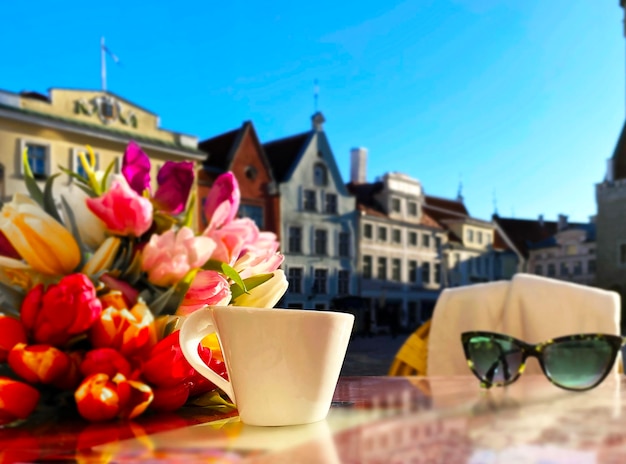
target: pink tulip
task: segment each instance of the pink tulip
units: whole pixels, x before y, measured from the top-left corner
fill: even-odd
[[[86,200],[89,208],[98,218],[102,220],[109,231],[114,234],[121,235],[132,235],[139,237],[149,229],[152,223],[153,207],[150,200],[139,195],[132,189],[128,185],[124,180],[118,179],[113,181],[111,188],[100,197],[96,198],[89,198]]]
[[[148,280],[156,285],[163,286],[174,285],[184,277],[190,270],[200,268],[211,256],[216,246],[215,242],[210,237],[200,236],[196,237],[191,229],[187,227],[183,227],[177,232],[171,229],[161,235],[153,234],[148,243],[143,250],[142,257],[142,269],[148,273]]]
[[[186,294],[182,303],[179,307],[177,314],[186,315],[191,313],[205,305],[227,305],[230,301],[231,295],[229,283],[222,275],[215,271],[199,271]]]
[[[218,229],[233,220],[237,213],[240,202],[240,192],[237,180],[232,172],[226,172],[218,177],[213,184],[206,199],[204,210],[205,215],[209,223],[207,231]]]
[[[153,198],[157,209],[168,214],[178,214],[182,212],[186,206],[193,183],[194,179],[194,162],[177,162],[167,161],[161,168],[158,173],[157,180],[159,186]]]
[[[142,195],[145,190],[150,191],[150,161],[148,157],[142,150],[136,142],[130,141],[123,156],[121,172],[127,181],[129,185],[137,194]]]

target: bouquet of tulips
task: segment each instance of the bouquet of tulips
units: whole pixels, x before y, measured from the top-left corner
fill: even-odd
[[[175,320],[207,304],[273,307],[287,290],[285,275],[279,268],[283,260],[275,234],[260,231],[251,219],[236,217],[240,201],[239,186],[230,171],[217,178],[202,208],[209,226],[199,234],[192,229],[194,171],[193,162],[165,162],[158,172],[156,189],[151,188],[150,159],[134,141],[129,143],[123,156],[121,174],[114,174],[112,163],[105,172],[96,170],[94,153],[89,146],[79,155],[85,176],[60,167],[71,179],[71,184],[55,192],[53,184],[59,173],[49,178],[42,189],[34,179],[24,152],[23,160],[26,186],[30,196],[18,194],[0,211],[0,426],[29,416],[41,400],[42,393],[69,398],[83,418],[93,421],[135,417],[147,410],[174,410],[201,395],[214,394],[215,386],[195,372],[181,354]],[[216,339],[208,337],[198,349],[203,359],[215,370],[227,376]]]

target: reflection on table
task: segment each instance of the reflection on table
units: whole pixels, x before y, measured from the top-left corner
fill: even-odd
[[[515,463],[519,462],[582,463],[626,462],[626,380],[606,382],[595,390],[582,393],[572,393],[553,386],[542,376],[529,375],[507,388],[480,389],[474,377],[423,378],[373,377],[341,377],[336,390],[333,406],[326,421],[301,426],[268,428],[246,426],[233,413],[222,415],[191,408],[169,415],[155,415],[138,422],[88,425],[75,418],[67,418],[58,425],[44,422],[0,430],[0,455],[4,460],[41,461],[62,459],[107,462],[128,462],[147,459],[155,462],[354,463]]]

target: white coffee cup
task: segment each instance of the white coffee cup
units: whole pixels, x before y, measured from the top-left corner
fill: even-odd
[[[242,422],[250,425],[275,426],[306,424],[322,420],[327,416],[346,352],[354,321],[353,314],[326,311],[226,306],[210,306],[198,310],[185,318],[180,331],[180,343],[184,356],[197,371],[225,392],[237,407]],[[230,381],[226,381],[203,362],[198,353],[198,345],[205,336],[215,332],[218,336]]]

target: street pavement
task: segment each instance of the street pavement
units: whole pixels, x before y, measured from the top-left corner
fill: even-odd
[[[386,375],[393,360],[398,350],[410,334],[399,334],[395,338],[387,334],[382,334],[370,337],[356,336],[349,342],[346,356],[341,373],[342,376],[371,376]]]

